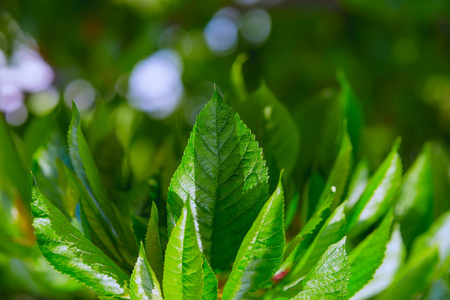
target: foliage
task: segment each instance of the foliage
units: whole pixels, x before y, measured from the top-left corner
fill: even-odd
[[[448,3],[438,0],[425,8],[413,2],[409,8],[401,1],[369,4],[351,0],[316,2],[308,10],[301,1],[231,1],[212,18],[230,18],[241,35],[231,53],[212,54],[203,40],[211,17],[224,3],[216,2],[183,4],[179,1],[151,1],[155,7],[144,7],[147,1],[110,0],[88,4],[5,0],[9,15],[0,10],[0,89],[4,87],[4,66],[15,67],[14,48],[30,42],[15,22],[37,38],[41,55],[55,68],[57,101],[51,110],[41,114],[35,97],[48,95],[25,89],[24,96],[29,115],[24,125],[14,126],[7,111],[0,116],[0,289],[1,299],[16,299],[23,296],[33,299],[326,299],[450,299],[450,173],[448,94],[450,83],[447,59]],[[159,119],[132,106],[126,86],[133,66],[152,52],[177,53],[183,95],[174,113]],[[271,14],[271,34],[266,43],[252,44],[244,39],[245,18],[254,10]],[[67,92],[74,78],[85,78],[95,89],[91,106],[82,107],[78,95]]]
[[[427,144],[402,182],[398,140],[374,174],[369,177],[365,161],[353,169],[351,140],[347,132],[347,123],[343,123],[340,146],[327,180],[322,186],[310,186],[309,190],[321,187],[316,200],[306,199],[312,205],[310,218],[296,235],[292,236],[285,226],[285,201],[300,201],[297,196],[287,200],[283,185],[291,185],[281,173],[276,187],[270,197],[268,172],[262,151],[250,130],[216,90],[212,98],[198,116],[180,163],[170,183],[167,205],[159,198],[151,198],[148,187],[142,200],[138,197],[141,184],[137,182],[124,191],[107,191],[106,179],[98,167],[83,131],[80,115],[75,105],[68,135],[68,150],[58,138],[58,129],[42,143],[34,159],[31,210],[34,218],[33,225],[38,247],[45,258],[56,270],[71,277],[92,290],[101,298],[162,299],[241,299],[246,298],[279,299],[347,299],[365,294],[385,298],[404,298],[441,292],[434,290],[447,286],[450,255],[445,239],[440,239],[448,224],[448,212],[422,230],[411,230],[406,224],[417,218],[434,220],[433,212],[423,201],[433,202],[430,186],[433,176],[431,144]],[[403,256],[395,255],[395,248],[404,248],[399,232],[407,239],[415,242],[406,263]],[[370,288],[372,281],[380,280],[380,271],[385,273],[381,289]],[[395,269],[386,270],[385,264],[397,265]],[[6,134],[4,140],[14,146]],[[281,134],[288,139],[289,132]]]

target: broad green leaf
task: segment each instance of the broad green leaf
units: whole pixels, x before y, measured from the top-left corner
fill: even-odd
[[[351,268],[352,275],[349,282],[348,289],[348,296],[351,297],[368,283],[373,277],[376,271],[382,263],[386,250],[386,246],[389,240],[390,232],[392,221],[392,210],[384,218],[380,226],[364,239],[356,248],[352,250],[349,256],[349,261]]]
[[[434,248],[429,248],[424,251],[418,256],[412,257],[402,269],[397,273],[393,282],[388,289],[387,289],[376,299],[391,300],[403,300],[413,299],[426,288],[429,284],[436,269],[438,262],[438,249],[433,247]]]
[[[136,243],[132,235],[123,233],[130,230],[131,221],[125,218],[126,214],[122,214],[120,222],[111,201],[108,198],[106,190],[101,180],[100,175],[81,129],[80,115],[75,104],[73,102],[73,115],[68,134],[69,154],[76,173],[89,193],[89,197],[82,197],[81,201],[83,212],[86,216],[85,220],[88,224],[84,224],[93,231],[89,235],[99,237],[93,240],[100,247],[99,240],[105,243],[106,234],[110,237],[110,242],[120,249],[119,252],[126,265],[127,269],[132,269],[134,262],[134,255],[136,248]],[[111,249],[111,244],[106,246]],[[95,222],[95,224],[90,224],[91,222]]]
[[[154,202],[152,202],[151,214],[149,219],[147,228],[147,232],[145,236],[145,249],[147,254],[147,258],[150,265],[154,271],[159,282],[163,283],[163,272],[164,264],[163,255],[163,251],[160,239],[160,233],[158,225],[159,219],[158,211],[156,206]]]
[[[190,210],[189,202],[187,202],[170,236],[165,255],[164,272],[163,285],[164,295],[166,299],[200,299],[202,295],[203,281],[203,258],[197,240],[197,235],[194,223],[194,219]]]
[[[353,153],[356,157],[359,146],[359,143],[361,135],[361,130],[363,125],[364,119],[363,111],[360,103],[358,98],[344,72],[340,71],[337,75],[337,78],[340,85],[340,91],[339,96],[342,110],[344,115],[347,120],[348,130],[348,134],[350,138],[351,142],[353,146]]]
[[[433,217],[433,184],[431,158],[431,144],[426,144],[414,163],[405,175],[403,181],[395,208],[395,214],[401,226],[403,237],[408,248],[411,244],[413,239],[418,235],[424,232],[431,225]]]
[[[246,297],[247,293],[252,292],[260,288],[269,281],[273,275],[281,265],[283,256],[285,242],[284,229],[284,200],[283,189],[280,176],[278,186],[274,192],[264,205],[255,221],[245,237],[238,252],[232,271],[224,288],[223,297],[224,300],[233,299],[241,299]]]
[[[350,267],[347,259],[345,247],[346,238],[344,237],[338,242],[329,246],[318,262],[302,282],[304,282],[302,291],[291,299],[346,299],[347,295],[347,287],[350,276]]]
[[[91,288],[100,295],[105,296],[119,296],[126,293],[126,282],[129,277],[112,261],[100,250],[87,239],[80,231],[73,227],[62,213],[34,187],[32,191],[33,198],[32,207],[32,212],[34,216],[33,226],[39,247],[42,253],[55,269],[81,282]]]
[[[406,250],[401,237],[400,228],[397,223],[392,233],[390,241],[387,245],[382,264],[376,271],[373,277],[374,278],[350,299],[355,300],[359,300],[368,299],[380,293],[390,285],[394,279],[395,275],[402,265],[406,256]]]
[[[0,156],[0,185],[1,189],[13,186],[16,193],[20,194],[20,195],[27,204],[30,198],[29,189],[29,178],[15,145],[11,137],[6,124],[2,116],[0,116],[0,143],[1,147]]]
[[[250,128],[263,149],[264,149],[264,157],[268,164],[272,190],[276,185],[279,172],[284,169],[288,177],[295,165],[296,165],[300,143],[300,136],[296,124],[287,108],[281,103],[269,89],[263,81],[259,88],[251,95],[244,100],[236,104],[236,110],[246,125]]]
[[[349,137],[347,131],[347,127],[348,126],[344,125],[343,135],[339,151],[326,183],[323,191],[319,199],[319,203],[325,200],[329,189],[333,186],[335,187],[336,191],[331,207],[332,211],[340,204],[342,196],[346,187],[347,179],[353,164],[352,151],[352,145]]]
[[[226,269],[234,258],[244,237],[268,196],[268,184],[267,169],[262,158],[262,152],[250,131],[231,108],[225,104],[216,90],[214,95],[198,116],[180,165],[172,179],[168,195],[168,210],[172,215],[168,216],[169,233],[172,222],[171,219],[177,220],[185,203],[189,197],[192,212],[201,240],[201,248],[212,268]]]
[[[139,256],[135,265],[130,281],[130,293],[131,299],[142,300],[161,300],[163,299],[160,286],[158,280],[149,263],[147,260],[144,247],[141,242],[140,247]]]
[[[213,300],[217,299],[218,293],[218,281],[213,271],[209,265],[205,257],[203,255],[203,263],[202,267],[203,273],[203,282],[202,299],[205,300]]]
[[[347,211],[351,211],[361,196],[365,189],[369,180],[369,162],[366,160],[361,160],[356,166],[353,172],[353,174],[350,180],[348,190],[348,198],[347,205],[345,209]]]
[[[328,212],[332,202],[334,195],[334,189],[330,189],[325,201],[321,203],[314,214],[309,220],[299,233],[289,243],[285,252],[285,257],[282,266],[278,272],[283,272],[291,270],[293,264],[298,261],[304,254],[308,247],[312,242],[315,236],[319,230],[324,221],[323,221],[326,216],[326,212]]]
[[[400,139],[397,139],[391,151],[372,177],[368,183],[366,188],[362,195],[356,204],[350,216],[348,227],[349,232],[354,235],[363,231],[376,222],[388,209],[401,183],[402,169],[401,161],[397,151],[400,145]]]
[[[326,221],[311,244],[302,256],[298,264],[294,266],[289,278],[296,277],[307,274],[310,269],[315,265],[321,256],[331,244],[338,242],[345,234],[346,226],[347,224],[344,212],[345,201],[341,205],[336,208]]]

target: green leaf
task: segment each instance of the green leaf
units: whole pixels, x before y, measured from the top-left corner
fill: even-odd
[[[426,144],[417,158],[405,175],[403,181],[395,208],[395,214],[400,223],[404,239],[408,249],[414,239],[418,235],[426,231],[431,224],[433,219],[433,185],[431,157],[431,144]]]
[[[264,150],[264,156],[269,165],[269,175],[272,180],[271,184],[272,190],[276,185],[279,172],[284,169],[288,177],[296,164],[300,145],[300,135],[296,124],[287,108],[281,103],[269,89],[263,81],[259,88],[250,96],[243,101],[236,104],[236,110],[246,125],[252,130],[261,146]]]
[[[168,216],[169,233],[172,222],[171,219],[176,220],[180,214],[185,202],[190,198],[191,209],[198,228],[201,240],[201,248],[212,268],[226,269],[234,258],[244,237],[268,196],[268,184],[267,169],[262,158],[262,152],[250,131],[231,108],[225,104],[216,90],[212,99],[199,114],[186,148],[180,165],[173,177],[169,188],[168,201],[168,212],[172,214]]]
[[[131,212],[132,222],[132,226],[136,241],[140,244],[141,242],[145,242],[145,238],[147,231],[147,224],[148,224],[147,220],[143,217],[136,215],[132,210]]]
[[[332,202],[335,193],[333,189],[329,189],[328,194],[325,201],[319,205],[316,211],[299,233],[290,241],[285,252],[285,256],[283,264],[279,271],[280,272],[288,271],[293,267],[294,262],[298,262],[299,260],[304,254],[308,247],[311,243],[324,222],[324,218],[326,218],[326,212],[328,212]]]
[[[372,177],[361,197],[356,204],[350,216],[349,220],[348,231],[352,234],[357,234],[365,230],[379,219],[388,209],[401,183],[402,170],[401,159],[397,152],[400,145],[400,139],[397,139],[391,151],[384,161]]]
[[[218,281],[213,271],[209,265],[205,257],[203,255],[203,263],[202,267],[203,271],[203,282],[202,299],[205,300],[213,300],[217,299],[218,293]]]
[[[305,278],[302,291],[292,299],[346,299],[348,282],[350,277],[350,267],[347,259],[345,247],[346,238],[344,237],[338,242],[329,246],[318,262]]]
[[[395,275],[401,267],[406,256],[406,250],[401,237],[400,228],[397,223],[392,233],[390,241],[387,245],[383,261],[380,267],[376,271],[371,281],[352,297],[352,300],[359,300],[368,299],[380,293],[390,285],[394,279]]]
[[[376,299],[391,300],[403,300],[412,299],[424,290],[429,284],[436,269],[438,262],[438,249],[433,247],[434,248],[429,248],[422,252],[421,255],[413,257],[397,274],[393,282],[388,289],[387,289]]]
[[[347,119],[348,131],[349,136],[354,149],[353,149],[355,157],[359,148],[359,143],[361,135],[361,132],[364,120],[363,110],[358,98],[344,72],[341,71],[337,73],[337,78],[340,85],[340,91],[339,96],[342,110],[345,117]]]
[[[303,189],[303,205],[301,214],[302,218],[302,221],[306,223],[310,218],[312,218],[317,208],[324,199],[321,199],[321,195],[326,192],[329,193],[330,189],[325,189],[326,180],[317,172],[313,172],[308,179]],[[319,203],[319,199],[321,200]]]
[[[151,214],[149,219],[147,228],[147,232],[145,236],[145,249],[147,254],[147,258],[151,267],[154,270],[159,282],[163,283],[163,272],[164,264],[163,255],[163,251],[160,239],[160,233],[158,225],[159,219],[158,211],[156,206],[154,202],[152,202]]]
[[[351,268],[352,275],[349,282],[348,289],[348,296],[351,297],[368,283],[373,277],[376,271],[382,263],[386,250],[386,246],[389,240],[391,226],[393,217],[392,210],[384,218],[380,226],[364,239],[356,248],[352,250],[349,256],[349,261]]]
[[[105,296],[118,296],[126,293],[126,282],[129,277],[112,261],[100,250],[87,239],[80,231],[73,227],[62,213],[34,187],[32,190],[33,199],[32,206],[32,212],[34,216],[33,226],[35,229],[35,233],[40,250],[49,262],[53,265],[55,269],[70,276],[91,288],[100,295]]]
[[[183,209],[174,229],[172,230],[167,247],[165,257],[163,285],[165,299],[200,299],[202,295],[203,281],[203,258],[197,242],[197,236],[193,218],[190,208],[189,201]]]
[[[345,210],[347,211],[351,211],[361,196],[365,189],[369,180],[369,162],[366,160],[361,160],[356,166],[353,172],[353,174],[350,180],[348,190],[348,199],[347,204]]]
[[[305,252],[298,263],[293,267],[292,271],[289,275],[290,278],[297,277],[300,275],[305,275],[317,262],[321,256],[331,244],[338,242],[345,234],[347,222],[346,221],[346,217],[344,213],[344,207],[346,202],[344,202],[339,206],[338,206],[325,222],[312,243]]]
[[[423,251],[427,249],[434,248],[438,248],[439,259],[439,263],[442,267],[450,257],[450,245],[448,237],[450,230],[450,211],[447,212],[434,221],[427,231],[415,239],[411,252],[411,256],[421,256]]]
[[[332,211],[340,204],[342,196],[345,190],[346,185],[348,176],[352,167],[353,162],[352,151],[352,145],[349,137],[347,131],[347,127],[345,123],[344,127],[342,139],[340,147],[338,154],[326,183],[323,191],[319,199],[319,203],[325,200],[329,189],[333,186],[335,187],[336,191],[331,207]]]
[[[104,250],[116,247],[127,269],[132,269],[137,245],[132,235],[124,233],[131,231],[131,223],[125,218],[126,214],[122,214],[120,222],[113,204],[109,199],[105,188],[101,180],[100,175],[81,129],[80,115],[75,104],[73,102],[73,115],[68,134],[69,154],[76,173],[89,193],[89,197],[81,197],[81,207],[85,216],[85,227],[90,229],[90,237],[98,236],[92,241],[99,246],[105,245]]]
[[[145,250],[141,242],[140,247],[139,256],[135,265],[133,272],[131,276],[130,285],[130,291],[131,299],[142,300],[161,300],[163,299],[160,286],[155,274],[152,269],[146,257]]]
[[[224,288],[223,299],[241,299],[246,297],[247,293],[252,292],[260,288],[269,281],[273,275],[281,265],[283,256],[285,242],[284,229],[284,198],[281,180],[281,174],[278,185],[274,192],[264,205],[255,221],[245,237],[238,252],[232,271]]]

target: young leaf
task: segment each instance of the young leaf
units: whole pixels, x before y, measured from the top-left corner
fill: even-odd
[[[331,244],[333,244],[340,240],[345,235],[346,225],[346,218],[344,212],[345,201],[339,206],[335,210],[326,221],[311,244],[302,256],[297,265],[295,265],[289,277],[291,278],[297,276],[306,274],[317,262],[321,256]]]
[[[421,256],[421,253],[427,249],[435,247],[438,248],[439,260],[440,267],[449,259],[450,255],[450,244],[449,240],[448,235],[450,231],[450,211],[448,211],[436,219],[430,227],[428,231],[417,237],[412,247],[411,256]]]
[[[246,297],[247,293],[252,292],[260,288],[270,280],[272,276],[281,265],[284,249],[285,240],[284,231],[284,200],[283,189],[280,176],[278,186],[261,210],[253,225],[246,235],[238,252],[232,271],[224,288],[223,297],[224,300],[233,299],[241,299]]]
[[[399,221],[406,244],[409,249],[413,239],[418,235],[424,232],[430,226],[433,219],[433,184],[431,158],[431,144],[426,144],[414,163],[405,175],[400,191],[398,199],[395,208],[395,214]]]
[[[350,275],[350,267],[347,259],[345,247],[346,237],[344,237],[338,242],[329,246],[318,262],[305,278],[302,291],[291,299],[346,299],[347,291],[347,287]]]
[[[130,285],[130,291],[131,299],[142,300],[161,300],[163,299],[160,286],[155,274],[147,260],[144,247],[141,242],[140,247],[139,256],[135,265],[133,272],[131,276]]]
[[[132,226],[136,241],[140,244],[140,243],[145,241],[145,237],[147,232],[147,227],[148,223],[146,219],[142,217],[137,215],[132,211],[131,210]]]
[[[157,208],[154,202],[152,202],[151,214],[148,223],[147,232],[145,238],[145,248],[147,255],[148,260],[150,265],[155,272],[157,278],[159,282],[163,283],[163,270],[164,266],[163,255],[163,250],[161,246],[159,227],[158,228],[159,217]]]
[[[349,255],[349,261],[351,268],[352,275],[349,282],[348,289],[348,296],[351,297],[369,282],[382,262],[386,251],[386,246],[388,242],[389,238],[392,221],[392,210],[385,217],[380,226],[362,241]]]
[[[225,104],[216,90],[211,100],[199,114],[179,167],[172,178],[168,196],[168,210],[172,215],[168,216],[169,232],[172,223],[171,219],[176,220],[181,213],[182,208],[189,197],[192,212],[201,240],[201,248],[212,268],[226,269],[235,256],[241,242],[268,196],[268,182],[267,169],[262,158],[262,152],[250,131],[231,108]]]
[[[129,277],[112,261],[100,250],[95,246],[78,230],[72,226],[66,218],[50,201],[45,198],[35,186],[32,190],[33,201],[32,204],[32,212],[34,216],[33,226],[35,229],[35,233],[40,250],[49,262],[53,265],[55,269],[76,279],[91,288],[100,295],[105,296],[118,296],[124,294],[126,290],[125,284]]]
[[[167,247],[165,256],[163,286],[165,299],[200,299],[202,294],[203,282],[203,258],[197,242],[197,236],[194,223],[194,219],[190,210],[189,200],[183,209],[174,229],[172,230]]]
[[[352,145],[349,136],[347,132],[347,127],[345,123],[344,127],[342,139],[339,151],[336,159],[332,168],[324,189],[319,199],[319,203],[325,200],[327,194],[329,189],[333,186],[335,187],[336,191],[331,207],[332,211],[339,205],[346,186],[348,176],[353,163],[352,150]]]
[[[359,143],[361,135],[361,130],[363,125],[364,119],[363,111],[360,102],[349,81],[344,72],[340,71],[337,75],[337,78],[340,85],[340,91],[339,95],[341,106],[342,111],[346,118],[348,123],[348,133],[352,144],[354,149],[353,150],[354,155],[356,156],[359,147]]]
[[[398,139],[395,143],[391,151],[384,161],[370,180],[364,192],[359,200],[356,204],[350,216],[349,220],[348,231],[354,234],[362,232],[379,219],[388,209],[397,191],[401,181],[402,171],[401,161],[397,152],[400,145],[400,140]]]
[[[348,199],[347,204],[345,210],[347,211],[351,211],[361,196],[365,189],[367,185],[369,178],[369,162],[366,160],[361,160],[356,166],[353,172],[353,174],[350,180],[348,190]]]
[[[397,223],[392,233],[390,241],[387,245],[383,261],[380,267],[376,271],[373,277],[374,278],[350,299],[355,300],[359,300],[368,299],[380,293],[390,285],[394,279],[395,275],[403,264],[406,254],[406,250],[402,240],[399,226]]]
[[[334,189],[330,189],[326,198],[326,200],[321,203],[314,214],[309,220],[299,233],[291,240],[287,247],[283,264],[278,273],[290,270],[293,264],[301,258],[305,252],[323,223],[325,216],[326,211],[328,211],[330,207],[335,193]]]
[[[203,282],[202,299],[205,300],[216,300],[218,295],[218,281],[213,271],[209,265],[205,257],[203,255],[203,263],[202,267],[203,271]]]
[[[120,251],[127,268],[131,269],[134,264],[134,254],[137,245],[132,235],[125,234],[124,227],[129,230],[132,228],[127,228],[128,222],[123,221],[127,219],[123,216],[124,220],[120,221],[111,202],[108,198],[106,190],[101,180],[100,175],[81,129],[80,119],[80,115],[75,104],[73,102],[73,114],[68,134],[69,154],[76,173],[89,193],[89,197],[81,198],[81,203],[85,211],[83,213],[96,218],[89,217],[84,220],[88,223],[84,225],[95,232],[90,232],[91,236],[96,236],[100,238],[93,240],[97,245],[100,245],[99,240],[104,243],[105,233],[110,237],[111,243],[116,245]],[[111,248],[111,244],[109,246],[105,248]],[[93,222],[97,224],[89,224]]]
[[[438,262],[438,253],[437,248],[429,248],[424,251],[418,256],[412,257],[406,265],[397,273],[393,282],[388,289],[387,289],[376,299],[391,300],[402,300],[413,299],[417,293],[422,292],[429,284],[436,269]]]

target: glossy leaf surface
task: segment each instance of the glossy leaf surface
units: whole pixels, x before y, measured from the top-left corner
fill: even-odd
[[[183,209],[180,217],[177,222],[175,227],[172,231],[167,247],[165,256],[163,286],[165,299],[200,299],[202,295],[203,283],[203,258],[197,242],[197,236],[193,217],[190,209],[190,205],[187,204]]]
[[[405,175],[400,191],[395,208],[395,212],[396,216],[399,220],[405,241],[406,245],[410,246],[414,237],[424,232],[430,226],[433,219],[433,204],[434,200],[431,155],[431,145],[427,143],[417,158]]]
[[[326,217],[326,212],[328,212],[332,202],[335,192],[331,189],[330,189],[326,198],[326,200],[321,203],[313,215],[298,234],[291,240],[287,247],[285,254],[285,258],[282,266],[280,270],[281,272],[292,269],[293,264],[298,262],[304,254],[308,247],[312,242],[315,236],[320,229]]]
[[[382,263],[386,250],[386,246],[389,240],[392,218],[392,212],[389,212],[378,228],[365,238],[356,248],[352,250],[349,256],[349,262],[351,266],[352,275],[350,279],[348,287],[349,295],[351,297],[370,281],[378,268]]]
[[[353,230],[354,235],[366,229],[380,218],[388,209],[401,183],[402,169],[401,161],[397,151],[400,145],[400,140],[397,140],[394,145],[391,151],[369,181],[365,190],[356,204],[349,219],[349,230]]]
[[[148,261],[150,265],[154,271],[159,282],[163,283],[163,271],[164,265],[163,254],[163,250],[161,244],[159,226],[158,228],[159,217],[157,207],[153,201],[150,218],[148,222],[147,231],[145,237],[145,248],[147,255]]]
[[[124,213],[120,222],[115,210],[109,199],[106,190],[101,180],[100,175],[84,136],[81,128],[80,115],[74,103],[73,106],[73,115],[68,134],[69,154],[76,173],[89,193],[89,197],[81,197],[82,210],[86,217],[84,226],[89,230],[94,243],[100,246],[105,245],[104,250],[110,249],[114,247],[118,247],[119,260],[124,260],[124,267],[132,269],[136,247],[136,243],[132,235],[124,234],[124,228],[130,230]]]
[[[231,273],[224,289],[223,299],[240,299],[245,298],[248,292],[254,291],[266,284],[281,265],[283,254],[285,241],[284,230],[284,199],[281,176],[277,188],[265,204],[242,243],[238,253]]]
[[[402,266],[406,255],[406,250],[402,240],[399,225],[394,226],[394,230],[391,235],[391,239],[387,245],[382,264],[380,266],[376,271],[373,277],[374,278],[350,299],[357,300],[368,299],[378,294],[388,287],[392,282],[395,276],[395,275]]]
[[[139,256],[135,265],[130,281],[130,291],[131,299],[142,300],[161,300],[163,299],[160,286],[157,278],[150,265],[147,260],[144,248],[141,242]]]
[[[321,257],[319,261],[305,278],[302,291],[292,299],[346,299],[348,281],[350,277],[350,267],[347,258],[345,245],[346,239],[345,237],[335,244],[329,246],[325,253]]]
[[[216,90],[212,98],[199,114],[186,148],[180,165],[173,177],[170,185],[168,197],[168,210],[172,215],[167,218],[177,220],[185,203],[189,197],[192,212],[201,240],[201,248],[212,268],[226,269],[234,258],[244,237],[268,196],[268,182],[267,169],[262,158],[262,152],[250,131],[239,118],[237,114],[227,105],[226,105]]]
[[[205,300],[213,300],[217,299],[218,293],[218,281],[213,271],[209,265],[207,261],[203,255],[203,263],[202,267],[203,273],[203,280],[202,299]]]
[[[109,296],[118,296],[126,292],[126,286],[125,284],[129,277],[112,261],[94,245],[77,229],[72,226],[64,215],[34,187],[32,192],[33,196],[32,210],[34,217],[33,225],[38,244],[41,251],[46,258],[57,270],[74,278],[91,288],[100,295]]]

